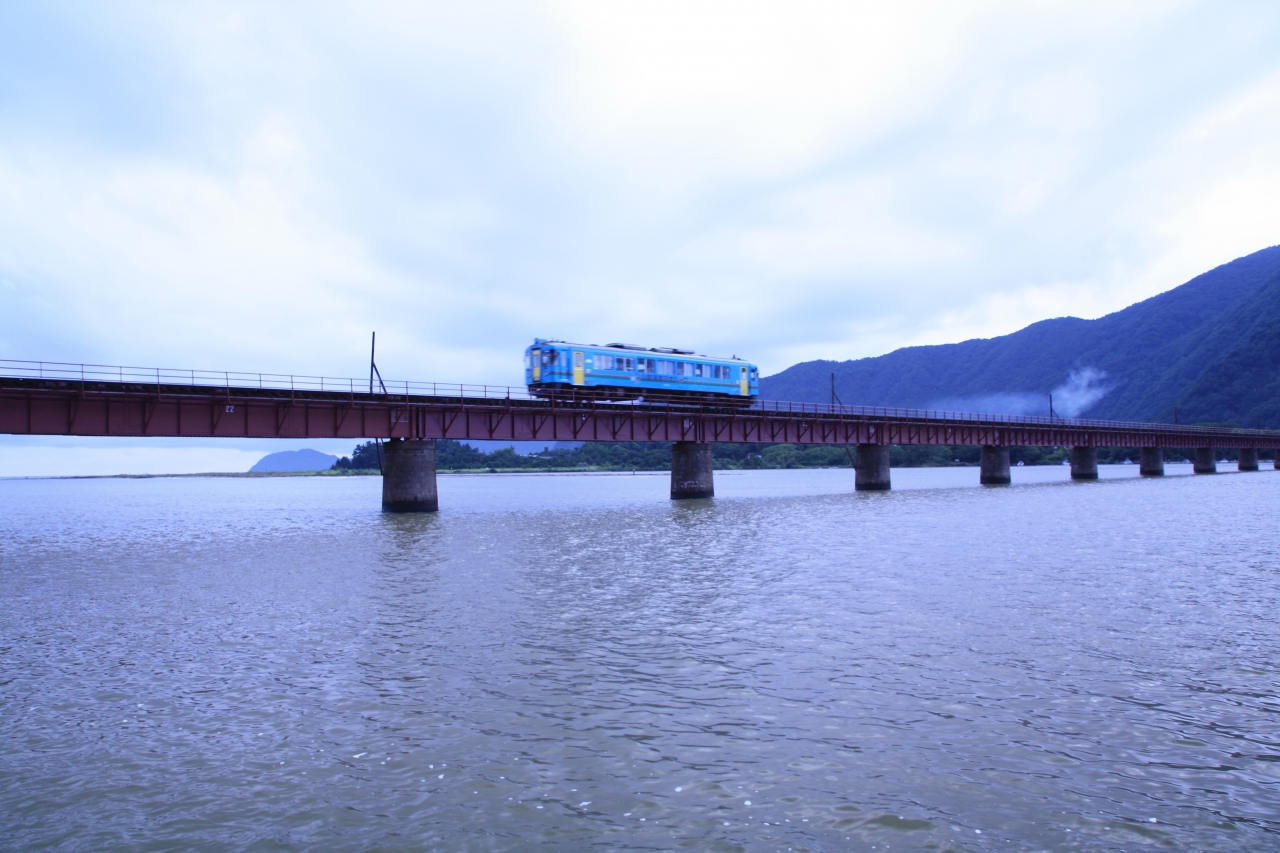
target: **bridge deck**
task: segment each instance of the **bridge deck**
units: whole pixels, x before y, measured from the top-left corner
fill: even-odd
[[[391,382],[372,394],[363,380],[0,361],[0,433],[33,435],[330,438],[437,438],[497,440],[672,441],[821,444],[897,444],[1280,449],[1280,432],[1121,422],[763,401],[746,408],[647,400],[640,404],[567,399],[532,399],[523,388]]]

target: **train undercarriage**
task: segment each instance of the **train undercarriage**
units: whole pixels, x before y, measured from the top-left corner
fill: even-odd
[[[747,408],[755,402],[756,398],[733,395],[701,392],[689,392],[661,389],[648,389],[612,386],[577,386],[559,383],[542,383],[528,386],[529,393],[537,398],[572,401],[610,402],[624,404],[640,404],[700,406],[725,406],[737,408]]]

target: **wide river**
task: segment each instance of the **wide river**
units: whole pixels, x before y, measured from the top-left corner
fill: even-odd
[[[1163,480],[1140,480],[1134,466],[1104,468],[1101,482],[1069,483],[1066,468],[1015,468],[1013,486],[979,488],[975,468],[894,470],[894,492],[855,494],[851,470],[716,472],[717,499],[671,503],[666,476],[442,476],[439,515],[381,515],[378,478],[0,480],[0,847],[7,850],[482,851],[492,850],[935,851],[1280,850],[1280,472],[1199,477],[1176,465]]]

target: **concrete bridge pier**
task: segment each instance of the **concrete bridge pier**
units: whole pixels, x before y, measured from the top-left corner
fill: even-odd
[[[1254,448],[1245,448],[1239,450],[1238,461],[1238,470],[1243,472],[1246,471],[1258,471],[1258,451]]]
[[[1010,449],[1006,447],[984,445],[981,449],[980,470],[980,484],[988,485],[1011,484],[1010,465]]]
[[[1212,474],[1217,472],[1216,465],[1216,454],[1214,448],[1196,448],[1194,456],[1194,464],[1193,469],[1195,474]]]
[[[870,444],[858,444],[857,448],[855,482],[855,490],[860,491],[889,490],[891,486],[890,475],[890,445]]]
[[[1140,451],[1140,475],[1145,476],[1164,476],[1163,450],[1158,447],[1143,447]]]
[[[711,444],[704,442],[673,442],[672,447],[671,486],[671,499],[682,499],[707,498],[714,496],[713,472]]]
[[[383,491],[382,506],[384,512],[438,512],[438,499],[436,471],[436,447],[434,439],[389,439],[383,445]]]
[[[1098,480],[1098,453],[1096,447],[1077,446],[1071,448],[1071,479],[1076,480]]]

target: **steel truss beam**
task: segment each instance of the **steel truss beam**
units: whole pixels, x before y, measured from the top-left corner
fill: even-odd
[[[775,403],[771,409],[640,405],[448,396],[424,396],[104,382],[86,382],[0,378],[0,433],[34,435],[283,438],[436,438],[501,440],[666,441],[821,444],[876,444],[1280,449],[1280,432],[1150,424],[1116,424],[978,415],[939,417],[902,410],[901,415],[790,411]]]

